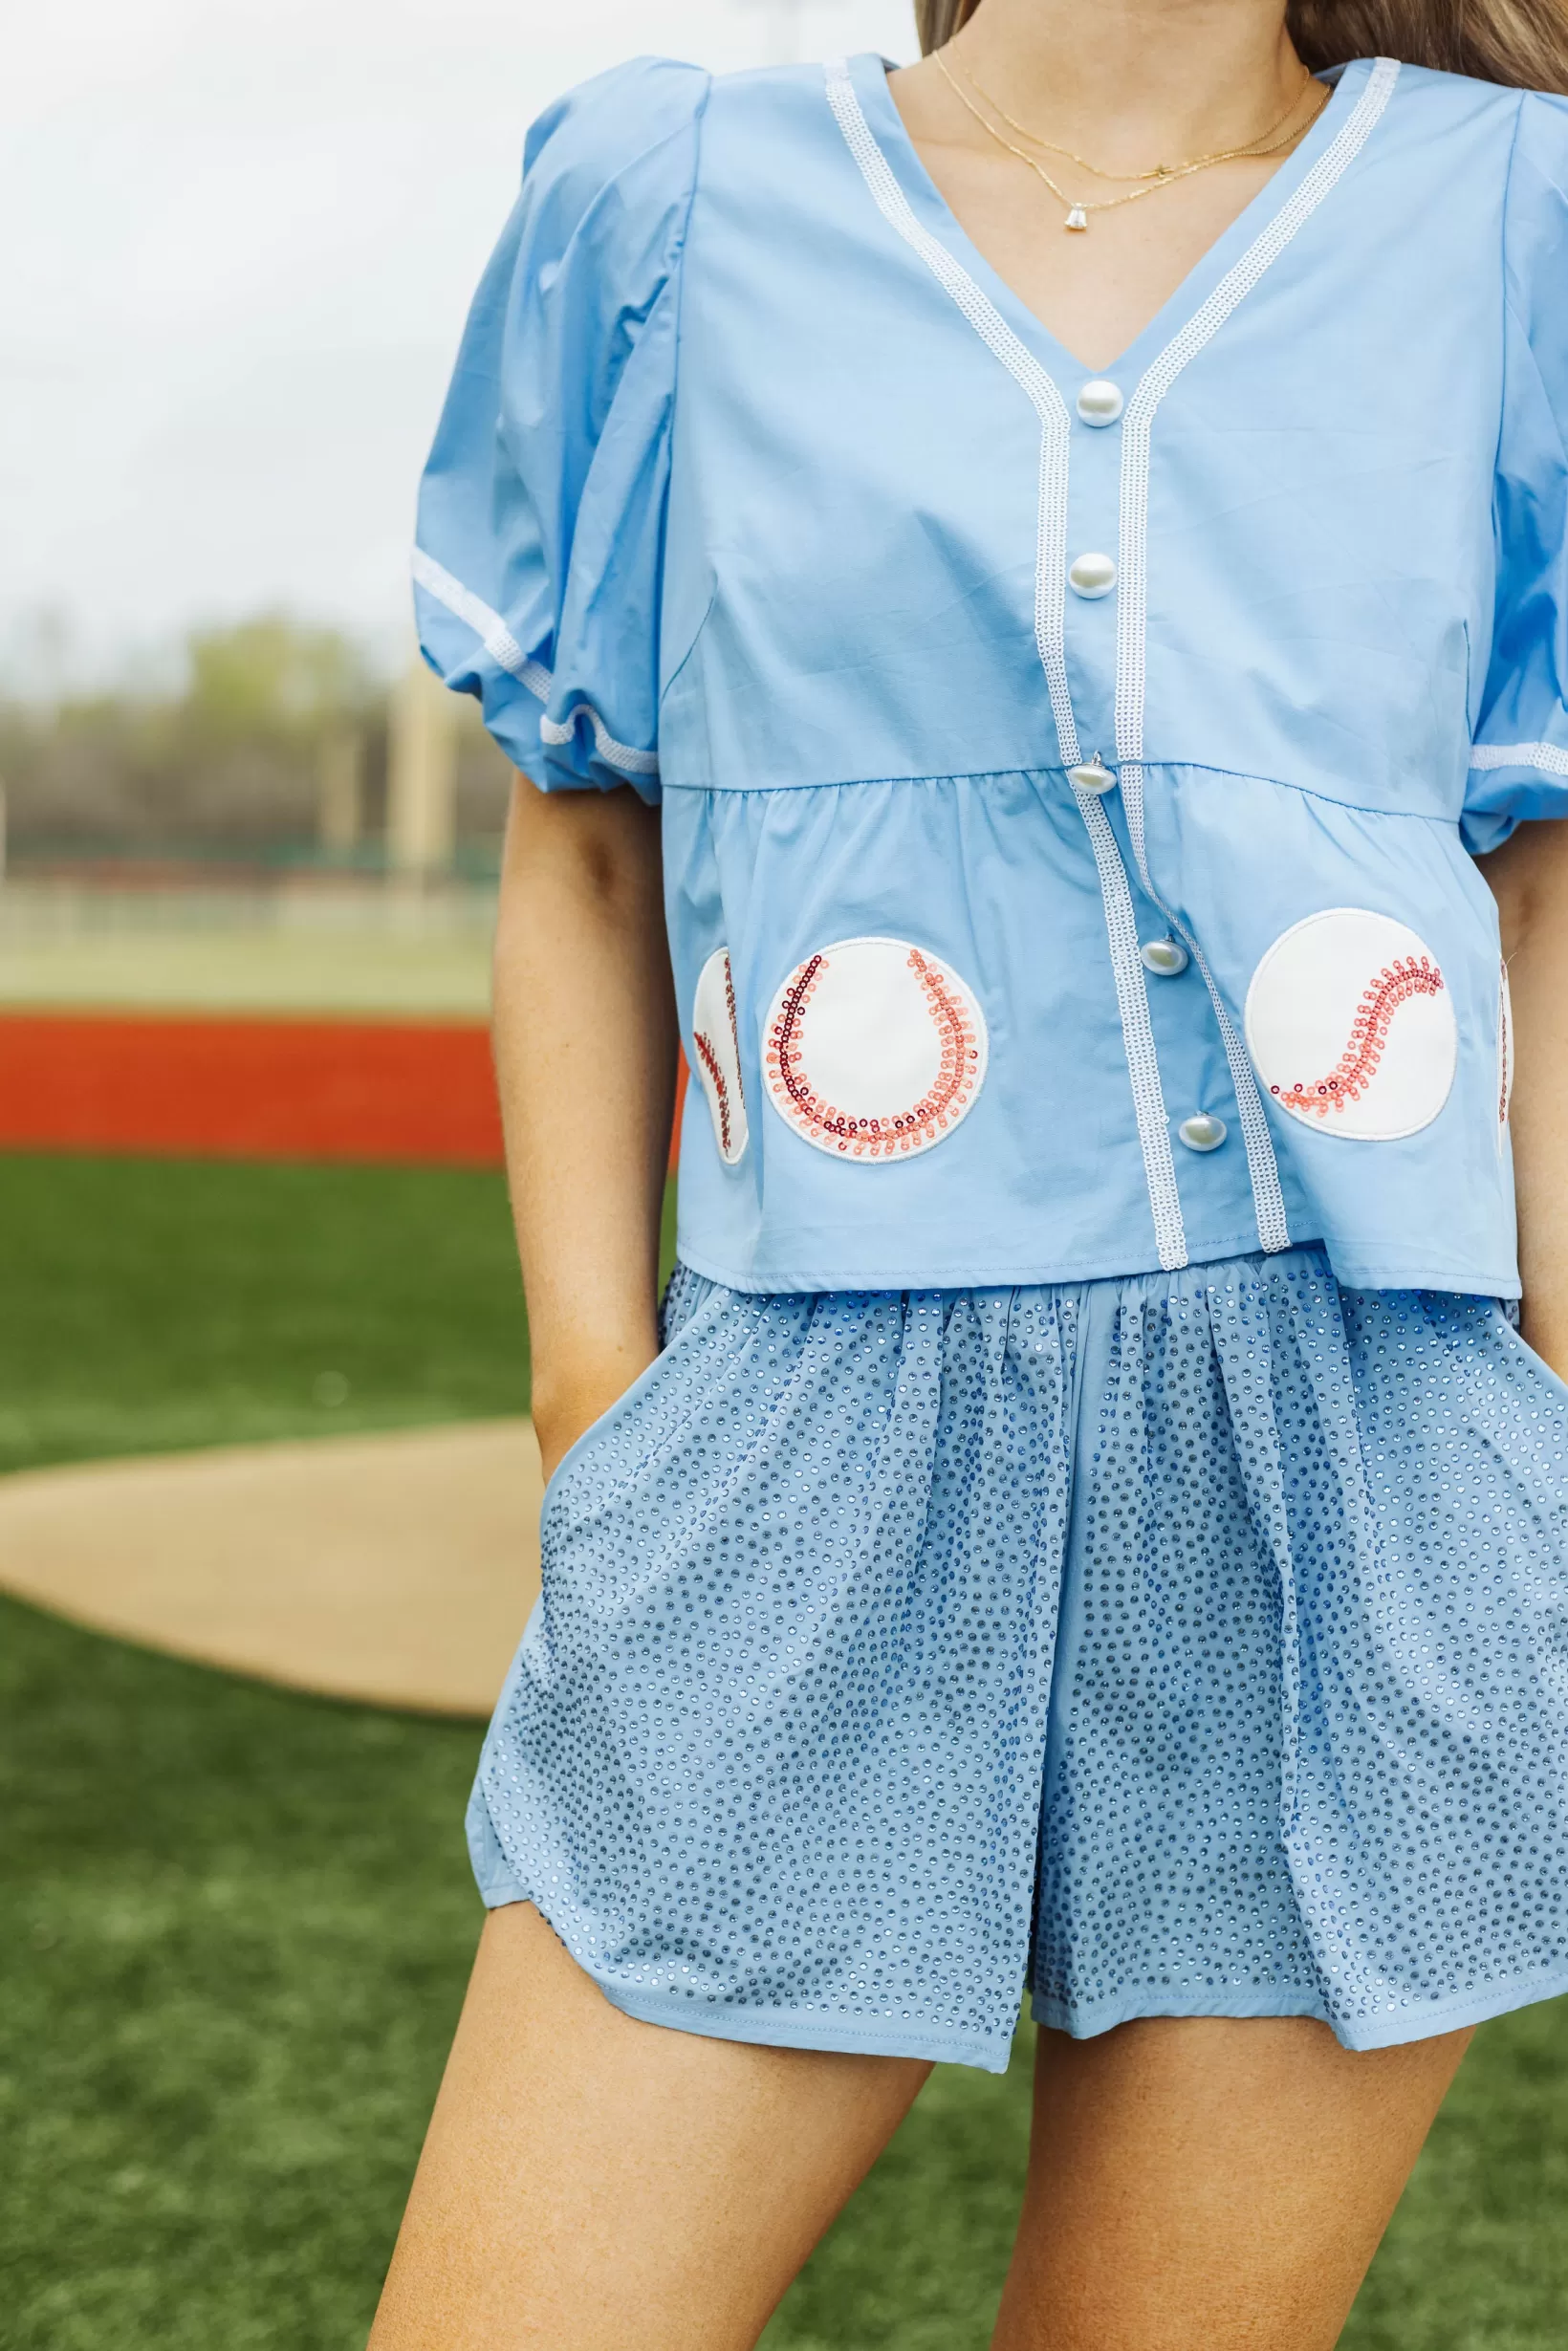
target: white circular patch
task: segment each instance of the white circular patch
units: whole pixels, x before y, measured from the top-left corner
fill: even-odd
[[[750,1137],[741,1077],[738,1034],[730,963],[728,947],[720,947],[706,961],[699,976],[693,999],[692,1021],[696,1074],[706,1096],[718,1149],[726,1165],[734,1165],[743,1157]]]
[[[801,1138],[825,1152],[850,1160],[880,1161],[914,1156],[945,1139],[971,1109],[985,1075],[988,1050],[987,1029],[978,1003],[965,983],[939,958],[906,942],[882,937],[838,942],[815,953],[793,971],[773,1000],[766,1029],[765,1079],[774,1106]]]
[[[1254,970],[1245,1008],[1246,1037],[1255,1068],[1276,1104],[1318,1132],[1361,1140],[1395,1140],[1414,1133],[1437,1118],[1451,1089],[1457,1060],[1457,1032],[1451,998],[1437,962],[1419,936],[1405,925],[1368,909],[1339,908],[1314,914],[1282,933]]]

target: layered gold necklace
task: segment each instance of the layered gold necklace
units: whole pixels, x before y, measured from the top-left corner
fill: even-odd
[[[1286,111],[1274,123],[1251,141],[1171,164],[1161,163],[1146,171],[1118,173],[1106,170],[1072,150],[1041,137],[1014,120],[955,58],[956,76],[942,49],[932,56],[955,95],[984,130],[997,143],[1034,172],[1065,210],[1064,228],[1071,232],[1088,229],[1089,214],[1135,203],[1187,177],[1231,160],[1264,158],[1281,151],[1306,133],[1331,94],[1307,70]],[[1058,185],[1036,157],[1006,138],[976,99],[1033,145],[1061,156],[1098,179],[1133,184],[1121,194],[1101,199],[1074,198]],[[1291,128],[1310,87],[1320,88],[1321,97],[1307,121]]]

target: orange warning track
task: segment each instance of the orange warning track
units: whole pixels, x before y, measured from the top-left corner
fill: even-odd
[[[0,1146],[203,1156],[493,1166],[502,1164],[502,1139],[487,1028],[471,1023],[45,1013],[0,1013]]]
[[[487,1030],[481,1025],[291,1019],[121,1015],[9,1014],[0,1017],[0,1145],[234,1157],[377,1161],[493,1165],[502,1160],[501,1135]]]

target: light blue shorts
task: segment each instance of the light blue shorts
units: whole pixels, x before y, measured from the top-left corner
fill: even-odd
[[[1340,1290],[1317,1248],[1161,1274],[1011,1290],[754,1297],[677,1271],[659,1361],[569,1454],[547,1490],[542,1591],[487,1739],[468,1827],[486,1902],[533,1901],[611,2001],[637,2018],[741,2040],[1005,2065],[1025,1983],[1037,2019],[1084,2036],[1138,2015],[1310,2015],[1359,2050],[1426,2036],[1568,1989],[1568,1394],[1492,1299]]]

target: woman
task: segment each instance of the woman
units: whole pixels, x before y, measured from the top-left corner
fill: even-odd
[[[490,1921],[373,2340],[378,2351],[547,2342],[555,2351],[726,2351],[754,2342],[778,2297],[941,2059],[1003,2066],[1025,1984],[1040,2031],[1033,2166],[994,2341],[1006,2351],[1331,2344],[1474,2025],[1568,1987],[1568,1569],[1558,1476],[1568,1415],[1568,1208],[1555,1176],[1568,1126],[1568,759],[1564,602],[1568,105],[1568,33],[1547,10],[1477,0],[1462,40],[1435,0],[926,0],[923,62],[890,76],[876,57],[724,79],[644,60],[588,84],[535,127],[520,204],[478,297],[425,484],[416,573],[426,652],[518,763],[496,962],[496,1038],[546,1470],[544,1593],[487,1741],[469,1828]],[[678,1027],[695,1080],[682,1141],[679,1259],[660,1335],[654,1268]]]

